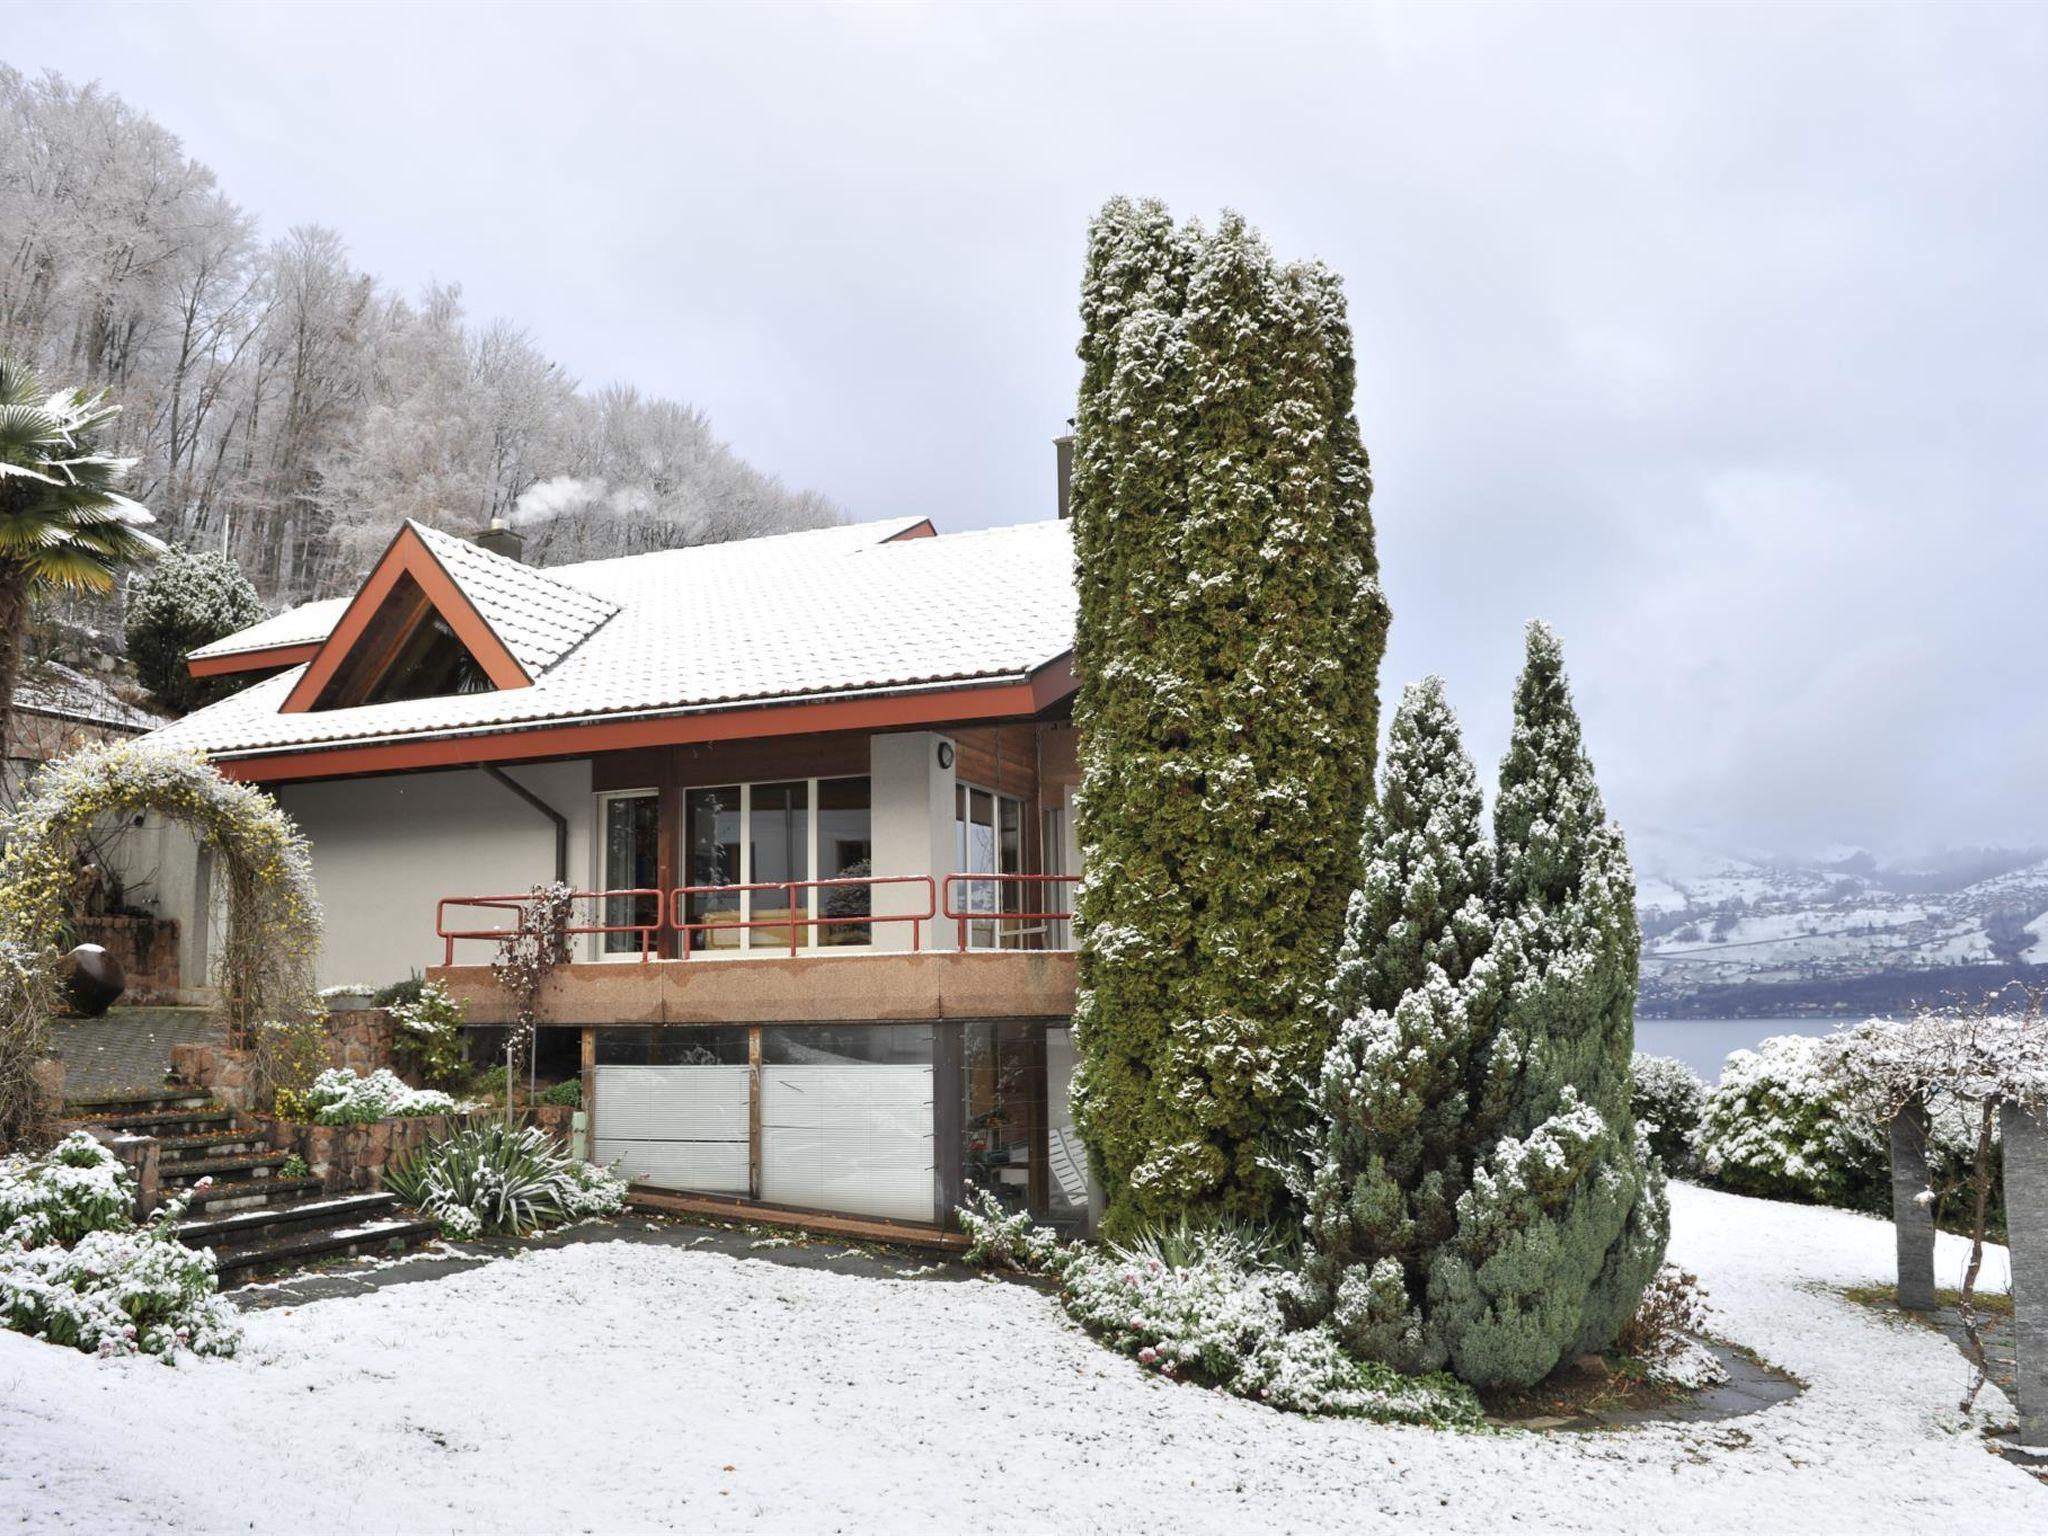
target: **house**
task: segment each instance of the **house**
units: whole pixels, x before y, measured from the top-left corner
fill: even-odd
[[[824,1213],[872,1233],[943,1229],[969,1181],[1059,1224],[1086,1223],[1090,1190],[1066,1106],[1075,974],[1068,919],[1076,867],[1072,544],[1064,521],[940,536],[926,520],[896,519],[544,569],[521,563],[517,533],[497,525],[470,540],[408,522],[353,597],[304,605],[191,653],[194,675],[250,679],[242,691],[155,734],[271,791],[308,836],[327,919],[322,984],[387,983],[420,969],[453,989],[476,1026],[506,1026],[513,1010],[488,965],[534,886],[558,879],[577,888],[570,959],[551,976],[540,1005],[539,1059],[582,1072],[594,1154],[690,1209],[760,1219]]]

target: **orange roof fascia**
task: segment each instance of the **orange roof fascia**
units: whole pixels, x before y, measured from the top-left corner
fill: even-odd
[[[266,783],[467,766],[488,762],[584,755],[656,746],[749,739],[833,731],[871,731],[1033,716],[1071,691],[1071,671],[1064,657],[1023,681],[974,687],[798,704],[763,705],[658,718],[544,727],[471,736],[278,753],[216,761],[217,770],[232,780]]]
[[[402,578],[409,575],[500,691],[528,687],[532,680],[410,524],[399,531],[326,640],[320,646],[280,708],[280,714],[310,711]]]
[[[321,649],[322,641],[307,641],[200,658],[189,658],[187,664],[188,674],[196,679],[232,675],[254,671],[276,670],[310,661]]]

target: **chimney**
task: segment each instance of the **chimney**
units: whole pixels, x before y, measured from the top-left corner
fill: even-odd
[[[1054,439],[1056,453],[1057,499],[1058,518],[1065,520],[1070,517],[1070,494],[1074,441],[1074,435],[1069,433]]]
[[[472,541],[488,552],[516,562],[523,562],[523,536],[507,525],[502,516],[493,516],[488,527],[475,535]]]

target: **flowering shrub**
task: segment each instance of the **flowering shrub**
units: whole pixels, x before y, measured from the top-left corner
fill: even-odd
[[[1631,1101],[1634,1117],[1646,1126],[1651,1149],[1673,1175],[1686,1169],[1692,1160],[1692,1144],[1704,1111],[1707,1085],[1688,1065],[1676,1059],[1635,1052],[1631,1068]]]
[[[254,1029],[253,1070],[259,1105],[269,1105],[281,1118],[306,1119],[312,1118],[305,1106],[306,1094],[323,1069],[328,1056],[325,1016],[288,1022],[265,1021]]]
[[[212,1252],[187,1248],[161,1224],[152,1228],[92,1231],[68,1249],[56,1244],[13,1250],[0,1248],[0,1319],[15,1331],[102,1356],[140,1354],[168,1357],[182,1349],[197,1354],[232,1355],[241,1335],[233,1308],[219,1298]]]
[[[397,1046],[430,1082],[443,1085],[461,1085],[470,1074],[461,1031],[465,1010],[439,982],[425,982],[414,999],[393,1004],[389,1010]]]
[[[129,1215],[134,1192],[114,1155],[84,1133],[73,1133],[42,1159],[11,1158],[0,1164],[0,1325],[44,1340],[101,1355],[145,1354],[168,1357],[183,1349],[200,1354],[232,1354],[241,1334],[232,1308],[218,1298],[213,1255],[188,1249],[173,1235],[172,1226],[183,1213],[183,1202],[169,1202],[151,1227],[137,1228]]]
[[[1756,1051],[1737,1051],[1727,1058],[1720,1083],[1708,1092],[1695,1147],[1696,1168],[1709,1183],[1742,1194],[1881,1212],[1889,1208],[1889,1151],[1883,1134],[1868,1117],[1852,1109],[1846,1089],[1832,1071],[1828,1046],[1805,1035],[1766,1039]]]
[[[1008,1215],[984,1192],[959,1212],[973,1258],[1055,1278],[1068,1314],[1102,1341],[1167,1378],[1206,1384],[1288,1411],[1470,1428],[1482,1423],[1481,1409],[1469,1389],[1445,1376],[1413,1377],[1349,1356],[1326,1327],[1289,1329],[1279,1303],[1287,1272],[1275,1264],[1269,1235],[1240,1228],[1186,1229],[1112,1248],[1062,1244],[1050,1230],[1031,1228],[1028,1216]]]
[[[444,1235],[457,1239],[486,1235],[519,1235],[561,1223],[614,1214],[623,1206],[627,1185],[615,1172],[568,1156],[544,1133],[532,1127],[515,1129],[496,1121],[468,1126],[397,1161],[386,1171],[385,1184],[409,1205],[441,1221]]]
[[[382,1119],[452,1113],[458,1109],[456,1101],[444,1092],[411,1088],[387,1069],[379,1069],[365,1077],[347,1069],[330,1069],[320,1073],[293,1108],[302,1112],[293,1116],[326,1125],[366,1123]],[[284,1113],[284,1101],[280,1098],[280,1114]]]
[[[74,1243],[91,1232],[123,1224],[132,1208],[135,1193],[120,1162],[111,1151],[85,1132],[72,1132],[43,1158],[10,1157],[0,1160],[0,1245],[30,1248],[50,1243]]]

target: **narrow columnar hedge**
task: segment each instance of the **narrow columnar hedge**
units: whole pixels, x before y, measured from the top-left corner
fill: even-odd
[[[1082,948],[1075,1114],[1106,1197],[1105,1230],[1128,1231],[1147,1220],[1208,1212],[1263,1218],[1285,1204],[1272,1153],[1306,1123],[1307,1094],[1332,1028],[1319,1002],[1359,864],[1354,829],[1370,799],[1377,731],[1376,684],[1387,624],[1374,549],[1367,459],[1352,411],[1355,360],[1339,282],[1317,265],[1281,265],[1241,218],[1177,226],[1160,203],[1110,202],[1092,226],[1082,300],[1083,339],[1072,500],[1079,594],[1080,839],[1089,856],[1077,903]]]

